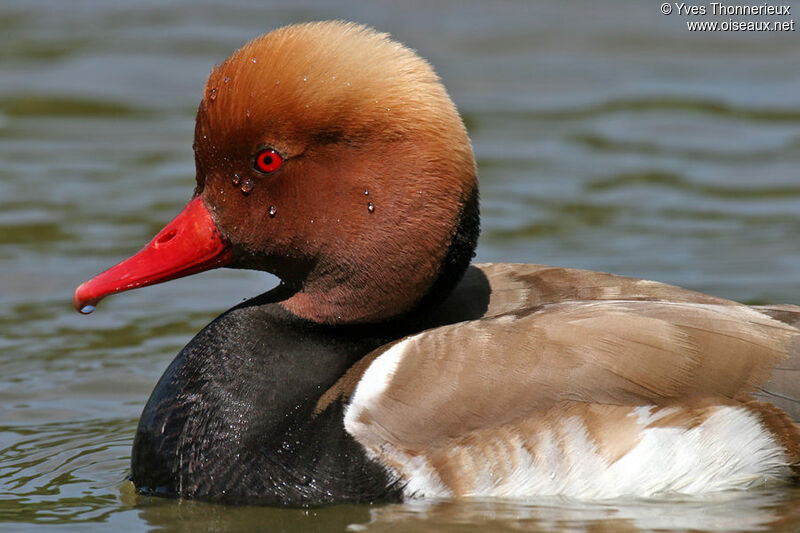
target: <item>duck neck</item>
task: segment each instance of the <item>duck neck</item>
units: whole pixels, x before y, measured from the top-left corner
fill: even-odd
[[[419,266],[418,271],[430,270],[431,275],[412,284],[408,280],[414,277],[407,272],[399,271],[401,262],[390,261],[386,264],[370,264],[356,270],[349,265],[342,267],[324,265],[303,281],[295,284],[296,292],[279,304],[293,314],[315,323],[328,324],[351,324],[384,322],[423,314],[443,301],[461,280],[474,255],[480,230],[478,191],[475,187],[468,194],[456,218],[447,248],[437,267]],[[392,250],[386,250],[387,255],[391,256]]]

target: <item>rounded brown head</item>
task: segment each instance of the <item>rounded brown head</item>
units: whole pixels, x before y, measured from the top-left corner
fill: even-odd
[[[382,321],[411,311],[431,290],[446,292],[467,266],[478,236],[476,167],[467,134],[453,103],[430,65],[408,48],[365,26],[340,22],[323,22],[288,26],[252,40],[211,72],[197,116],[194,145],[197,170],[196,196],[207,209],[226,248],[226,261],[204,259],[205,263],[259,269],[275,273],[296,292],[281,304],[299,316],[318,322],[339,323]],[[76,305],[95,302],[103,295],[132,287],[127,286],[113,290],[76,292]],[[167,227],[159,236],[179,241]]]

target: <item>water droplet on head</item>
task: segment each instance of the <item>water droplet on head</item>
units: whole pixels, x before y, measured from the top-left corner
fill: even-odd
[[[308,77],[307,76],[303,76],[303,81],[306,82],[308,81]]]
[[[246,117],[248,117],[248,119],[251,115],[251,111],[250,109],[246,109]]]
[[[368,202],[367,207],[369,213],[373,213],[375,211],[375,207],[373,203],[372,202]]]
[[[367,189],[365,189],[364,194],[366,196],[370,195],[369,194],[369,190]]]
[[[218,91],[218,88],[214,87],[215,88],[210,89],[209,94],[209,99],[212,101],[216,100]]]
[[[253,63],[256,63],[257,61],[258,60],[254,57],[251,57],[250,61]]]
[[[232,178],[232,182],[234,185],[238,185],[240,182],[240,177],[238,173],[234,173]]]
[[[272,204],[269,208],[268,213],[270,217],[275,217],[277,213],[277,207],[273,205]]]
[[[224,83],[229,83],[231,79],[229,76],[225,76],[223,79]]]
[[[240,190],[246,195],[250,193],[253,189],[254,187],[254,183],[251,179],[247,178],[241,183]]]
[[[82,314],[88,314],[92,313],[95,309],[95,305],[87,304],[81,308],[79,312]]]

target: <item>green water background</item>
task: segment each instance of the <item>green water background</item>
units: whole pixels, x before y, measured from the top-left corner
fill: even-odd
[[[564,2],[291,2],[5,1],[0,6],[0,473],[0,528],[4,531],[248,531],[256,529],[279,531],[482,531],[797,530],[799,491],[783,488],[670,500],[587,503],[540,499],[529,502],[427,502],[385,507],[349,506],[310,510],[242,509],[136,497],[125,480],[135,422],[148,395],[166,365],[193,334],[223,310],[274,285],[276,279],[263,273],[215,271],[109,299],[89,318],[71,310],[71,292],[79,282],[134,252],[183,206],[193,189],[193,117],[209,69],[248,39],[276,27],[298,21],[339,18],[368,23],[389,32],[431,60],[446,83],[471,132],[480,170],[484,227],[477,258],[481,261],[525,261],[594,269],[669,282],[742,301],[800,303],[800,45],[798,34],[688,33],[685,16],[660,14],[658,3],[604,0]]]

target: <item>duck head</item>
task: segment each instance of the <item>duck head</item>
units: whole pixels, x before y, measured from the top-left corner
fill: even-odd
[[[478,235],[477,176],[470,142],[458,112],[431,66],[408,48],[365,26],[334,21],[287,26],[251,41],[211,72],[197,116],[194,144],[197,186],[187,207],[138,254],[79,286],[73,301],[79,310],[95,305],[103,296],[223,266],[264,270],[277,275],[290,290],[281,305],[298,316],[320,323],[357,323],[383,321],[409,312],[427,298],[443,296],[456,284],[471,259]]]

